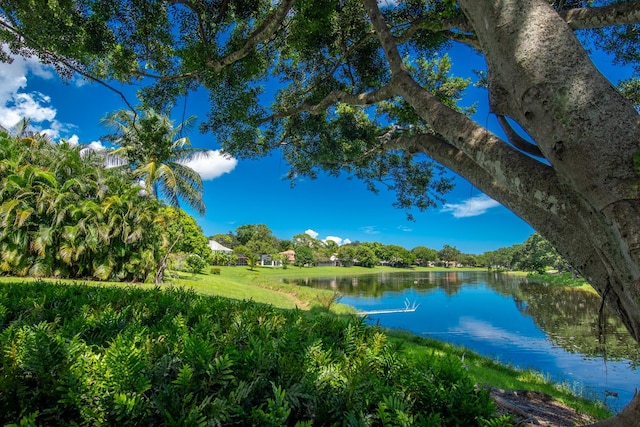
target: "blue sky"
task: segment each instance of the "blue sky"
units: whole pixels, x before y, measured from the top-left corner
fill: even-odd
[[[199,134],[195,129],[189,136],[193,145],[211,149],[211,157],[192,165],[204,178],[204,196],[207,212],[203,218],[192,213],[206,235],[229,232],[244,224],[266,224],[279,239],[290,239],[296,234],[307,233],[318,239],[330,239],[341,243],[357,241],[401,245],[408,249],[421,245],[439,250],[447,243],[464,252],[477,254],[523,242],[534,231],[529,225],[458,176],[455,189],[447,195],[443,206],[423,212],[413,211],[415,221],[407,221],[406,212],[392,207],[396,196],[382,189],[379,194],[370,193],[361,181],[321,176],[317,180],[299,179],[293,189],[283,177],[289,168],[278,153],[257,161],[242,161],[224,156],[218,150],[219,146],[212,136]],[[107,130],[98,121],[108,112],[125,107],[119,95],[99,85],[88,83],[80,79],[64,83],[56,76],[53,70],[34,61],[18,58],[11,64],[0,64],[0,125],[10,129],[25,115],[36,128],[49,133],[56,140],[62,138],[78,143],[99,145]],[[494,117],[488,113],[486,92],[471,87],[462,104],[479,103],[475,119],[495,131],[497,127]],[[480,58],[465,49],[453,53],[454,72],[464,77],[470,68],[483,68]],[[204,119],[208,110],[206,96],[188,96],[186,103],[186,115]],[[601,68],[616,84],[618,78],[628,77],[631,72],[621,70],[603,61]],[[182,113],[182,99],[174,112]],[[135,103],[135,97],[130,90],[129,102]]]

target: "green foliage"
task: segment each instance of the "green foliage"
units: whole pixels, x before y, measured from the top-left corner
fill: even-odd
[[[207,266],[207,262],[203,258],[196,254],[191,254],[187,256],[185,263],[188,269],[193,275],[203,272],[204,268]]]
[[[160,211],[160,216],[169,242],[173,245],[172,252],[177,253],[196,254],[204,260],[207,264],[212,262],[213,258],[213,254],[208,244],[208,240],[204,235],[201,228],[193,217],[188,214],[181,209],[172,207],[163,207]]]
[[[240,245],[247,245],[251,242],[259,243],[263,246],[268,247],[275,247],[277,239],[272,233],[270,229],[264,224],[249,224],[240,226],[236,230],[236,238]]]
[[[537,233],[533,233],[523,244],[518,244],[508,247],[486,252],[479,258],[485,266],[490,269],[503,270],[520,270],[544,274],[547,269],[554,269],[560,271],[567,271],[571,269],[568,263],[547,240]]]
[[[367,326],[361,318],[320,314],[313,317],[298,310],[281,310],[265,305],[202,296],[177,288],[143,290],[139,288],[90,287],[37,282],[0,285],[0,303],[5,308],[0,326],[0,422],[4,424],[43,425],[334,425],[350,419],[350,425],[372,424],[377,425],[477,425],[492,418],[493,408],[488,393],[473,386],[459,359],[433,356],[417,361],[404,358],[386,343],[386,336],[379,329]]]
[[[182,163],[199,157],[206,156],[207,150],[191,147],[189,138],[181,136],[182,132],[190,127],[195,117],[189,117],[181,124],[175,127],[168,116],[149,109],[139,113],[128,110],[118,110],[107,115],[102,120],[105,125],[113,129],[113,133],[105,137],[120,147],[111,153],[127,160],[126,167],[131,167],[135,176],[143,181],[148,194],[163,198],[171,206],[178,207],[180,198],[203,216],[206,208],[202,200],[203,188],[202,179],[198,173]]]
[[[140,196],[129,175],[121,171],[103,168],[104,159],[98,153],[82,152],[82,146],[72,146],[66,143],[52,144],[41,136],[15,137],[0,133],[0,210],[1,214],[0,241],[0,272],[16,275],[48,276],[143,281],[152,278],[162,251],[162,231],[155,218],[159,208],[157,201]]]
[[[414,256],[419,263],[419,265],[426,266],[429,261],[437,261],[437,250],[433,249],[422,246],[416,246],[411,251]]]
[[[438,258],[442,261],[461,261],[462,254],[455,246],[451,246],[446,243],[441,250],[437,254]]]
[[[636,77],[623,80],[618,83],[618,87],[622,94],[628,99],[632,102],[636,109],[640,109],[640,78]]]
[[[558,253],[554,247],[538,233],[534,233],[523,244],[520,251],[516,255],[518,269],[535,272],[542,274],[549,268],[567,270],[567,264]]]
[[[312,249],[308,246],[302,245],[295,248],[295,265],[298,266],[313,265],[315,261]]]
[[[483,254],[484,264],[488,269],[505,270],[509,270],[517,268],[517,261],[518,255],[521,251],[522,244],[518,244],[510,247],[500,248],[494,251],[488,251]]]
[[[356,264],[365,267],[371,268],[378,264],[379,259],[376,255],[374,250],[369,246],[364,244],[356,246],[354,253],[354,259],[356,260]]]

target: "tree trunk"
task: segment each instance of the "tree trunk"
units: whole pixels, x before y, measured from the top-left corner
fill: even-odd
[[[461,0],[460,4],[475,30],[486,56],[489,75],[491,107],[494,113],[511,117],[523,126],[536,143],[550,164],[549,182],[539,182],[539,177],[532,176],[527,194],[519,194],[517,186],[510,182],[507,189],[517,197],[528,198],[533,207],[505,203],[549,240],[597,290],[607,303],[621,318],[636,341],[640,342],[640,206],[637,192],[640,181],[634,159],[639,150],[640,132],[640,118],[633,108],[595,67],[568,25],[544,0],[514,0],[487,2]]]
[[[474,30],[487,62],[491,109],[496,115],[507,116],[516,121],[529,133],[546,161],[535,160],[461,114],[446,107],[414,80],[404,66],[394,41],[374,0],[365,0],[366,7],[387,57],[393,76],[391,84],[437,134],[397,138],[389,148],[403,148],[411,153],[423,152],[464,177],[529,223],[555,247],[586,279],[620,318],[636,341],[640,343],[640,204],[637,193],[640,180],[634,158],[640,148],[640,118],[632,106],[595,67],[567,23],[543,0],[504,0],[496,1],[459,0],[459,4]],[[628,410],[637,416],[614,418],[609,425],[640,425],[640,404],[637,397]]]
[[[640,134],[640,119],[635,110],[597,70],[567,24],[542,0],[517,0],[488,2],[473,0],[461,0],[460,4],[475,30],[487,59],[491,108],[494,113],[513,117],[531,136],[550,165],[548,182],[540,182],[539,175],[530,176],[526,194],[506,179],[506,194],[493,192],[496,198],[528,222],[552,243],[594,287],[609,306],[622,320],[636,341],[640,343],[640,203],[638,199],[638,186],[640,181],[634,159],[639,150]],[[600,425],[640,425],[640,399],[637,395],[624,411]]]

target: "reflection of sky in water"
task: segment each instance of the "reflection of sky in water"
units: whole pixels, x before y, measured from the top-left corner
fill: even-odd
[[[591,395],[595,392],[597,397],[603,399],[605,390],[620,393],[618,398],[607,397],[605,402],[618,411],[632,398],[635,388],[640,386],[640,372],[632,370],[627,362],[605,362],[600,358],[586,358],[582,355],[568,352],[552,343],[544,332],[536,325],[531,317],[523,315],[517,308],[513,297],[501,295],[484,284],[461,286],[454,295],[449,295],[441,288],[417,291],[411,288],[403,291],[385,292],[381,298],[343,296],[340,301],[361,310],[395,309],[404,307],[406,300],[419,304],[417,311],[410,313],[398,313],[369,316],[369,321],[389,328],[398,328],[466,347],[481,354],[490,356],[502,362],[525,368],[529,367],[547,373],[550,379],[569,383],[576,391]]]

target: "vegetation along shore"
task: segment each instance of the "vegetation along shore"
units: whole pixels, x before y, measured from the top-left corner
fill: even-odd
[[[3,356],[0,402],[3,424],[57,425],[61,424],[194,425],[207,422],[222,425],[329,425],[338,422],[357,426],[366,421],[386,425],[514,425],[522,416],[513,404],[507,404],[511,412],[504,412],[505,399],[495,395],[495,390],[530,390],[526,396],[552,396],[561,408],[569,407],[575,422],[607,417],[606,407],[576,396],[561,385],[550,383],[539,373],[512,369],[463,349],[398,331],[391,331],[368,325],[349,308],[336,302],[334,292],[282,283],[281,277],[371,274],[375,272],[398,271],[389,267],[365,268],[312,267],[280,269],[236,267],[216,267],[216,274],[174,273],[163,286],[2,278],[0,282],[1,347]]]

